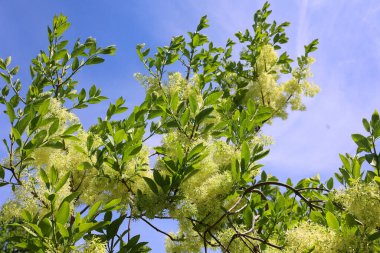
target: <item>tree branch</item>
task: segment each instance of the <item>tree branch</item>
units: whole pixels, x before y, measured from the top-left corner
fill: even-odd
[[[244,195],[251,192],[255,189],[263,186],[274,185],[281,186],[291,190],[292,191],[306,203],[311,209],[313,208],[322,209],[321,207],[313,204],[305,197],[301,194],[299,190],[293,187],[286,184],[274,181],[268,181],[266,182],[262,182],[254,185],[246,189],[243,194]]]
[[[146,223],[151,227],[156,230],[156,231],[165,235],[171,239],[173,241],[177,241],[179,240],[173,237],[169,234],[158,228],[151,223],[149,221],[142,217],[140,217],[142,221],[143,220]]]

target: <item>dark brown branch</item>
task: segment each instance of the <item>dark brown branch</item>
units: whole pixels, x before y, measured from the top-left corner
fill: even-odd
[[[155,219],[171,219],[175,220],[175,218],[167,216],[154,216]]]
[[[223,251],[224,249],[226,253],[230,253],[230,251],[216,238],[209,230],[208,232],[213,239],[223,248]],[[206,236],[206,231],[205,234]]]
[[[131,228],[132,214],[132,208],[130,205],[130,217],[128,219],[128,233],[127,231],[128,235],[128,241],[130,240],[131,232]]]
[[[312,187],[307,187],[303,188],[295,188],[299,191],[314,190],[318,190],[323,191],[330,192],[330,190],[324,188]]]
[[[262,200],[267,200],[267,198],[263,192],[257,189],[252,189],[252,191],[250,192],[254,193],[258,193],[261,197]]]
[[[245,190],[243,195],[245,195],[251,192],[255,189],[263,186],[274,185],[281,186],[286,188],[292,191],[312,209],[313,208],[322,209],[321,207],[313,204],[299,192],[299,190],[293,187],[286,184],[274,181],[269,181],[265,182],[262,182],[254,185],[250,187]]]
[[[91,207],[88,205],[84,207],[82,211],[80,211],[81,216],[85,211],[89,209]]]
[[[233,241],[235,237],[236,234],[241,234],[234,225],[230,218],[228,216],[228,222],[229,220],[230,224],[236,233],[231,239],[227,247],[227,251]],[[239,235],[239,239],[243,242],[245,246],[253,252],[255,251],[245,242],[245,240],[240,236]]]
[[[256,241],[258,241],[267,245],[275,248],[281,250],[285,247],[282,246],[279,246],[271,243],[267,241],[260,238],[250,236],[250,235],[243,234],[239,234],[238,236],[242,236],[250,239]]]
[[[213,247],[218,247],[221,245],[213,244],[212,242],[208,241],[206,237],[202,237],[204,236],[197,230],[195,228],[194,231],[196,231],[198,235],[202,238],[204,242],[207,242],[207,244]],[[196,225],[193,223],[196,222],[202,223],[194,219],[188,218],[191,222],[193,226],[194,229]]]
[[[156,230],[156,231],[165,235],[171,239],[173,241],[177,241],[179,240],[173,237],[169,234],[163,231],[155,226],[147,220],[145,218],[141,217],[140,216],[141,220],[142,220],[146,223],[151,227]]]
[[[124,178],[122,179],[121,180],[122,184],[126,187],[129,192],[134,195],[134,193],[130,187],[127,183]]]

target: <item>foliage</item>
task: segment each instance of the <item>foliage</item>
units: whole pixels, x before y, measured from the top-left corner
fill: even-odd
[[[0,59],[0,74],[5,82],[1,91],[0,102],[10,123],[9,135],[3,142],[8,152],[0,166],[0,186],[12,188],[14,197],[2,206],[0,231],[2,250],[7,252],[146,252],[151,249],[137,236],[132,237],[131,220],[140,220],[168,237],[167,252],[197,252],[215,247],[225,252],[371,252],[379,250],[379,210],[380,159],[375,147],[380,133],[379,113],[374,113],[370,122],[362,120],[369,137],[353,134],[353,139],[358,146],[357,156],[341,155],[343,165],[335,176],[345,189],[333,190],[333,178],[322,184],[319,177],[306,178],[294,184],[289,178],[285,184],[263,170],[259,161],[268,154],[269,137],[262,134],[262,127],[276,117],[286,119],[289,110],[305,110],[302,98],[314,96],[320,88],[309,82],[311,59],[310,53],[316,50],[317,39],[305,46],[305,53],[297,58],[296,64],[281,48],[288,40],[285,32],[288,22],[279,24],[268,19],[271,12],[267,3],[254,14],[252,29],[236,33],[237,42],[229,39],[224,47],[216,47],[203,32],[208,26],[207,16],[202,17],[195,31],[185,36],[173,37],[168,46],[159,47],[154,55],[142,44],[135,49],[146,70],[145,74],[137,73],[136,78],[146,89],[145,101],[126,114],[125,100],[121,97],[109,106],[105,116],[86,131],[74,112],[107,99],[96,86],[78,91],[78,83],[74,78],[77,72],[86,66],[102,63],[105,55],[115,54],[115,46],[98,47],[95,39],[89,38],[84,42],[77,40],[70,51],[63,35],[70,25],[65,16],[56,16],[48,30],[48,50],[40,52],[30,66],[31,84],[24,89],[19,79],[15,79],[19,69],[11,66],[11,58]],[[172,219],[178,221],[179,229],[178,233],[168,233],[152,224],[151,219]],[[145,143],[154,136],[160,136],[162,142],[159,146],[149,147]],[[375,169],[366,171],[361,168],[365,160]]]

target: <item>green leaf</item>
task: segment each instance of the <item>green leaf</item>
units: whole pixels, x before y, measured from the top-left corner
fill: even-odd
[[[38,132],[34,137],[31,142],[36,147],[40,146],[43,142],[45,139],[47,135],[47,131],[46,130],[42,130]]]
[[[163,161],[165,165],[165,166],[172,175],[178,174],[177,173],[178,169],[175,163],[171,159],[167,158],[165,159],[164,157]]]
[[[14,76],[15,75],[17,74],[19,70],[19,66],[15,66],[10,72],[10,74]]]
[[[12,127],[11,131],[13,138],[17,141],[15,142],[20,143],[21,139],[21,136],[19,132],[16,128]]]
[[[140,60],[143,62],[144,62],[144,56],[141,51],[145,46],[145,44],[143,43],[141,44],[136,45],[136,51],[138,55]]]
[[[148,119],[151,119],[161,116],[163,112],[161,111],[163,110],[150,110],[148,115]]]
[[[254,118],[254,122],[258,124],[261,124],[272,117],[272,109],[268,107],[261,107],[258,111]]]
[[[147,244],[146,242],[142,242],[138,243],[139,239],[140,239],[140,235],[135,235],[137,236],[134,236],[129,240],[127,244],[122,247],[122,251],[120,253],[125,252],[129,253],[130,251],[131,253],[138,252],[149,252],[149,251],[145,245]]]
[[[38,109],[38,113],[41,115],[45,115],[48,111],[50,105],[50,101],[51,100],[47,99],[43,101],[40,105]]]
[[[214,109],[213,107],[209,107],[209,108],[204,109],[197,114],[195,118],[196,123],[198,124],[202,123],[202,122]]]
[[[68,43],[70,41],[67,40],[63,40],[65,41],[61,41],[58,45],[57,43],[57,48],[60,50],[64,48]]]
[[[5,66],[8,67],[10,65],[12,58],[13,57],[9,56],[5,59]]]
[[[127,138],[127,134],[126,134],[124,129],[121,129],[119,130],[115,133],[113,137],[116,145],[120,143],[125,139]]]
[[[93,222],[89,223],[81,223],[80,222],[79,229],[80,234],[84,234],[89,232],[93,230],[98,224],[99,223]]]
[[[89,91],[89,97],[94,97],[96,93],[97,89],[95,85],[92,85]]]
[[[232,179],[236,182],[240,181],[240,166],[238,160],[234,158],[231,163],[231,171]]]
[[[4,62],[2,58],[0,58],[0,69],[6,70],[6,67]]]
[[[377,231],[375,232],[370,235],[369,235],[368,239],[369,241],[373,241],[380,238],[380,231]]]
[[[177,54],[170,54],[166,63],[166,65],[169,65],[175,63],[180,57],[180,55],[176,53]]]
[[[45,171],[41,168],[40,171],[40,176],[43,181],[45,184],[49,184],[49,180],[47,175]]]
[[[166,185],[166,183],[160,172],[156,170],[154,170],[153,173],[154,182],[155,180],[159,186],[163,189],[166,189],[168,185]]]
[[[345,216],[345,224],[349,225],[348,226],[348,227],[352,227],[360,225],[362,225],[362,223],[355,218],[356,217],[349,213],[348,212]]]
[[[91,221],[94,218],[98,211],[102,203],[102,201],[99,201],[97,202],[91,206],[91,207],[87,215],[87,221]]]
[[[77,168],[79,171],[87,170],[92,168],[93,167],[89,162],[85,161],[85,162],[80,163]]]
[[[68,220],[70,213],[70,203],[68,201],[64,201],[61,205],[56,214],[56,222],[57,222],[61,224],[66,224],[66,223]]]
[[[11,81],[11,76],[7,74],[0,72],[0,76],[5,80],[7,84],[11,84],[12,80]]]
[[[373,128],[377,125],[379,124],[380,118],[379,114],[377,110],[375,110],[371,117],[371,125]]]
[[[112,222],[112,223],[107,226],[106,230],[107,234],[106,232],[107,239],[111,239],[115,237],[118,231],[126,216],[127,215],[121,215],[121,216],[113,221]]]
[[[270,150],[268,149],[269,150],[264,150],[260,152],[258,152],[254,154],[252,159],[253,161],[257,161],[263,158],[269,154]]]
[[[63,135],[68,135],[72,134],[81,128],[81,124],[75,124],[71,126],[65,130],[62,134]]]
[[[55,16],[54,19],[53,23],[54,31],[54,35],[57,37],[61,36],[70,26],[70,24],[71,23],[67,22],[67,17],[61,14],[60,16]]]
[[[304,46],[305,48],[305,54],[307,57],[308,53],[315,51],[316,49],[317,51],[317,46],[319,43],[318,39],[314,39],[309,45]]]
[[[74,192],[72,193],[68,196],[64,198],[61,204],[61,206],[64,202],[68,202],[69,203],[78,197],[79,197],[80,193],[81,192]]]
[[[81,141],[80,140],[79,138],[73,135],[61,135],[61,138],[63,138],[67,140],[71,140],[77,142]]]
[[[69,233],[67,229],[63,224],[58,223],[56,224],[57,226],[59,231],[62,236],[62,237],[67,238],[69,237]]]
[[[64,186],[71,174],[70,170],[69,172],[66,172],[64,176],[60,178],[56,185],[55,184],[55,188],[56,192],[57,192]]]
[[[79,62],[78,57],[75,57],[72,63],[72,66],[71,67],[74,72],[77,68],[78,70],[79,64]]]
[[[86,63],[86,65],[91,65],[98,64],[104,62],[104,59],[100,57],[96,56],[94,57],[89,59]]]
[[[138,143],[130,146],[125,150],[123,156],[124,154],[124,159],[126,159],[131,156],[133,156],[139,153],[142,148],[142,144],[140,143]]]
[[[57,180],[58,174],[58,173],[54,166],[52,166],[49,171],[48,177],[49,175],[49,181],[53,184],[55,184]]]
[[[50,126],[48,131],[49,135],[52,135],[57,132],[57,131],[59,127],[59,120],[57,119],[55,120],[54,120],[52,124]]]
[[[200,143],[196,145],[188,154],[188,160],[190,160],[199,154],[206,149],[206,146],[203,145],[203,143]]]
[[[194,48],[199,46],[199,34],[198,33],[194,34],[194,35],[192,39],[192,47],[194,47]]]
[[[23,229],[34,237],[38,237],[36,236],[38,235],[29,228],[25,226],[20,226],[23,228],[25,228]]]
[[[102,211],[109,211],[109,210],[114,208],[118,206],[120,204],[121,200],[121,198],[116,198],[118,199],[114,199],[109,202],[105,205],[103,206]]]
[[[42,229],[41,230],[45,237],[50,235],[51,233],[52,228],[52,224],[50,219],[46,217],[46,214],[43,219],[38,222],[38,226]],[[32,218],[30,218],[30,221],[32,221]],[[49,216],[48,214],[47,216]]]
[[[198,107],[198,103],[194,94],[191,94],[189,98],[189,103],[191,112],[194,113],[197,111]]]
[[[204,29],[205,28],[209,27],[207,17],[206,15],[202,17],[199,24],[198,25],[196,31],[198,32]]]
[[[28,223],[29,226],[41,237],[43,237],[44,236],[41,229],[37,225],[32,223]]]
[[[212,105],[216,103],[219,98],[223,95],[223,92],[221,91],[216,91],[218,92],[214,92],[210,94],[205,98],[204,103],[205,106],[210,105]]]
[[[170,101],[171,109],[174,111],[176,111],[178,106],[179,100],[179,96],[177,91],[176,93],[174,93],[171,97]]]
[[[362,121],[364,127],[367,132],[370,132],[370,124],[367,119],[363,118]]]
[[[152,179],[147,177],[143,177],[143,178],[148,185],[149,187],[152,191],[153,192],[156,194],[158,194],[158,192],[159,192],[156,184]]]
[[[352,174],[355,179],[360,178],[361,174],[360,176],[360,171],[361,167],[359,161],[356,159],[354,159],[352,163],[353,167],[352,165]]]
[[[344,168],[349,169],[351,168],[349,160],[344,156],[341,154],[339,154],[339,156],[343,164]]]
[[[334,230],[339,230],[339,226],[340,227],[338,219],[336,218],[334,214],[328,211],[326,214],[326,220],[329,227]]]
[[[253,223],[253,213],[250,207],[248,205],[247,208],[246,207],[243,213],[244,224],[247,228],[251,228]]]
[[[182,126],[186,126],[187,122],[188,123],[190,116],[190,111],[187,107],[183,113],[180,118],[180,122]]]
[[[367,152],[371,152],[371,145],[368,139],[362,135],[360,134],[352,134],[352,138],[354,141],[358,146],[359,152],[363,150]]]
[[[53,58],[54,61],[60,60],[69,52],[65,49],[64,49],[62,50],[61,50],[57,52],[54,53]]]
[[[250,159],[250,151],[248,143],[246,141],[244,142],[243,143],[241,149],[242,167],[246,168],[248,166]]]
[[[16,118],[16,117],[13,106],[10,103],[6,102],[6,113],[7,113],[11,123],[12,125],[13,123]]]
[[[100,53],[101,54],[114,55],[116,51],[116,46],[114,45],[110,45],[112,46],[109,46],[101,50]]]
[[[333,178],[331,176],[330,178],[327,182],[327,184],[326,184],[328,189],[331,190],[333,188],[334,182]]]

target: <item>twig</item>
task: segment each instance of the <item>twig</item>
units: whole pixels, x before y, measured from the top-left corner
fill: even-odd
[[[246,189],[243,194],[244,195],[251,192],[255,189],[264,186],[271,185],[275,185],[284,187],[291,190],[305,202],[311,209],[313,208],[322,209],[321,207],[313,204],[299,192],[299,190],[293,187],[286,184],[274,181],[269,181],[265,182],[262,182],[254,185]]]
[[[151,227],[156,230],[156,231],[161,233],[165,235],[171,239],[173,241],[177,241],[179,240],[173,237],[169,234],[163,231],[155,226],[147,220],[145,218],[141,217],[140,216],[141,220],[142,220],[146,223]]]
[[[86,205],[82,211],[80,211],[81,216],[86,210],[87,210],[91,207],[88,205],[87,206]]]

